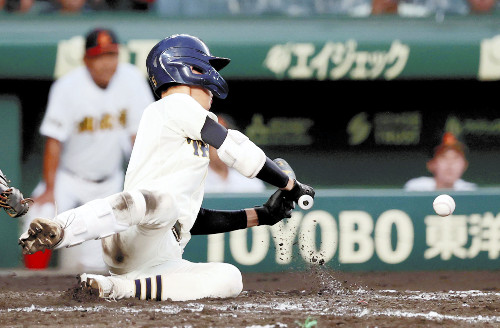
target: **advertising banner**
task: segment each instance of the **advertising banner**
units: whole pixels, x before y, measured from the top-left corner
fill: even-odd
[[[263,226],[210,236],[193,236],[186,248],[184,255],[187,260],[203,262],[208,261],[232,263],[245,272],[272,272],[304,269],[311,265],[321,265],[335,270],[350,271],[460,270],[500,269],[500,190],[487,190],[471,193],[450,193],[456,202],[456,209],[452,216],[442,217],[434,213],[432,203],[438,193],[413,193],[396,190],[318,190],[314,206],[309,212],[296,208],[291,219],[287,219],[271,227]],[[264,203],[268,195],[219,196],[207,196],[203,207],[218,209],[237,209]]]
[[[355,19],[292,19],[282,18],[234,19],[230,18],[213,20],[165,19],[148,15],[139,15],[132,18],[118,15],[89,15],[77,20],[70,20],[65,17],[30,17],[29,22],[23,17],[3,16],[0,25],[1,36],[0,41],[0,76],[12,78],[56,78],[81,63],[84,34],[93,26],[107,26],[116,30],[122,43],[122,59],[135,64],[145,72],[144,60],[152,45],[171,34],[186,33],[198,36],[208,44],[213,53],[229,57],[236,65],[230,65],[225,71],[227,78],[243,78],[309,80],[387,80],[415,78],[469,78],[483,80],[498,80],[500,76],[500,66],[498,56],[500,45],[500,30],[497,23],[499,17],[447,17],[445,21],[437,22],[433,19],[411,20],[396,16],[392,17]]]

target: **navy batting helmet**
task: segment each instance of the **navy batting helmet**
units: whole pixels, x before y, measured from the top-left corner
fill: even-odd
[[[161,87],[167,84],[175,83],[201,86],[211,91],[217,97],[223,99],[227,97],[228,89],[227,83],[218,72],[230,62],[230,59],[212,56],[208,48],[203,41],[190,35],[184,34],[178,34],[165,38],[154,46],[151,50],[146,60],[146,65],[151,86],[156,95],[161,97]],[[193,73],[191,67],[200,72],[201,74]]]

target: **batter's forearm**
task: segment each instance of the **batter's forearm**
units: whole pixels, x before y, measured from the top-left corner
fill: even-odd
[[[253,208],[246,208],[245,211],[247,218],[247,228],[260,225],[259,224],[259,219],[257,213],[257,211]]]
[[[201,208],[194,224],[190,231],[191,235],[206,235],[227,232],[247,228],[248,224],[247,214],[246,210],[214,210]]]
[[[281,189],[286,189],[289,184],[290,180],[289,176],[280,169],[270,158],[266,157],[266,161],[264,165],[257,175],[256,177]],[[290,188],[293,187],[293,179],[291,182],[292,184]]]

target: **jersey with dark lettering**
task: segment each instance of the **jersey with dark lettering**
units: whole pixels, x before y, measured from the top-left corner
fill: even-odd
[[[183,246],[189,241],[190,237],[189,231],[194,224],[202,202],[204,193],[204,183],[207,173],[209,161],[209,145],[202,140],[201,131],[207,116],[217,121],[216,115],[204,109],[195,99],[188,95],[178,93],[162,98],[144,109],[125,179],[124,191],[137,189],[142,190],[159,191],[155,194],[160,194],[164,191],[176,195],[176,205],[180,211],[179,221],[182,227],[181,232]]]

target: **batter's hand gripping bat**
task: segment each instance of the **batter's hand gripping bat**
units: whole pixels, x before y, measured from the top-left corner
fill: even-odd
[[[296,179],[296,176],[293,170],[289,164],[284,159],[280,158],[277,158],[273,160],[278,166],[284,172],[292,179]],[[314,203],[314,198],[309,195],[301,195],[297,201],[299,207],[305,210],[311,209]]]

